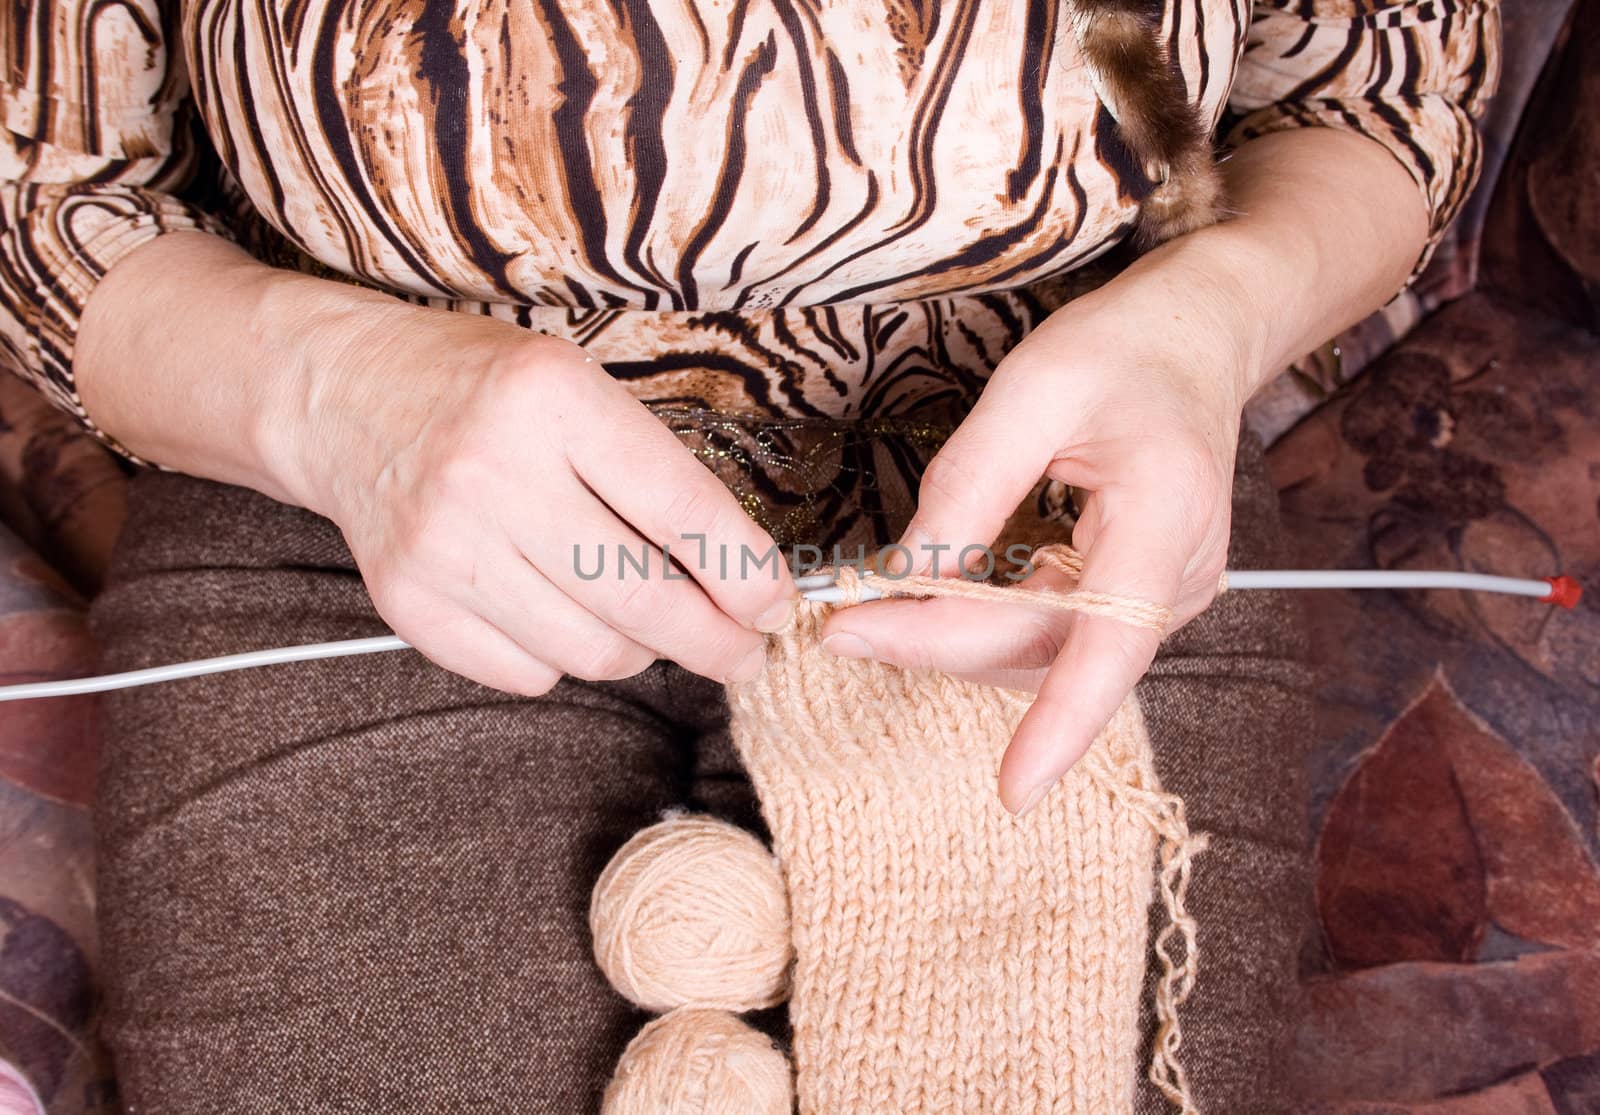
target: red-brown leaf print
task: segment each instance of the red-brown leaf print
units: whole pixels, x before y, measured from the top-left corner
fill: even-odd
[[[1378,1102],[1314,1103],[1300,1107],[1295,1115],[1513,1115],[1567,1115],[1566,1111],[1557,1107],[1547,1086],[1539,1074],[1530,1073],[1473,1093],[1411,1103]]]
[[[87,806],[91,797],[100,736],[93,697],[77,697],[0,703],[0,776],[37,794],[66,803]],[[81,613],[59,608],[14,612],[0,617],[0,685],[83,675],[92,672],[96,656]]]
[[[1337,967],[1354,969],[1408,960],[1469,961],[1475,954],[1485,926],[1487,891],[1483,864],[1465,806],[1454,779],[1446,734],[1458,727],[1445,706],[1455,704],[1446,691],[1436,685],[1396,721],[1345,782],[1329,808],[1318,846],[1317,901],[1330,951]]]
[[[1490,922],[1516,936],[1556,946],[1600,947],[1600,872],[1587,854],[1575,823],[1537,772],[1461,704],[1437,675],[1422,696],[1398,718],[1347,780],[1330,807],[1318,849],[1318,904],[1332,957],[1338,967],[1352,969],[1410,960],[1469,961]]]
[[[1565,950],[1525,956],[1517,960],[1478,964],[1399,964],[1313,979],[1303,986],[1304,1008],[1294,1041],[1291,1071],[1305,1099],[1421,1101],[1485,1089],[1536,1067],[1587,1054],[1600,1047],[1600,952]]]
[[[1586,851],[1576,824],[1540,775],[1497,736],[1463,709],[1442,686],[1433,699],[1441,702],[1439,716],[1456,720],[1449,737],[1453,767],[1487,872],[1487,915],[1499,927],[1528,940],[1575,948],[1600,947],[1600,872]]]

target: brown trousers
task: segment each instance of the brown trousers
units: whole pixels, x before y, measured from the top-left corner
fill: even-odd
[[[614,849],[671,806],[705,810],[764,833],[754,795],[729,742],[721,687],[663,661],[628,681],[565,681],[541,700],[516,699],[453,676],[410,651],[253,670],[122,692],[110,698],[97,816],[108,1037],[130,1115],[520,1112],[591,1113],[622,1047],[646,1019],[606,986],[591,958],[585,911],[591,885]],[[1163,782],[1188,800],[1190,823],[1214,837],[1197,864],[1191,899],[1201,925],[1201,977],[1184,1014],[1183,1057],[1205,1110],[1232,1113],[1281,1110],[1276,1054],[1290,1006],[1305,881],[1302,752],[1310,731],[1296,606],[1279,594],[1233,593],[1170,639],[1141,690]],[[133,482],[131,517],[92,622],[113,671],[272,646],[384,633],[338,530],[325,520],[238,488],[153,472]],[[1242,444],[1235,506],[1234,567],[1264,567],[1277,562],[1276,507],[1256,443]],[[1150,1085],[1140,1082],[1139,1113],[1170,1110]],[[757,1021],[781,1035],[782,1008]]]

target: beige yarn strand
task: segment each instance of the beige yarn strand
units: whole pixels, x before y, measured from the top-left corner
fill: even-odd
[[[962,598],[1025,605],[1101,616],[1164,634],[1174,617],[1170,607],[1133,597],[1081,590],[1017,592],[1013,587],[969,579],[915,575],[899,577],[881,576],[872,578],[871,587],[884,598]],[[835,569],[835,586],[840,590],[841,604],[861,603],[864,583],[858,571],[849,565]],[[1066,547],[1040,547],[1032,556],[1036,566],[1042,559],[1059,569],[1052,551]],[[1068,568],[1075,575],[1080,570]]]
[[[1169,918],[1152,945],[1163,971],[1154,995],[1157,1029],[1148,1077],[1184,1115],[1200,1115],[1178,1056],[1182,1038],[1178,1009],[1191,995],[1198,972],[1198,924],[1187,908],[1187,893],[1192,874],[1192,860],[1209,846],[1209,835],[1190,831],[1181,797],[1134,786],[1128,779],[1096,771],[1096,780],[1132,812],[1142,818],[1161,838],[1158,889]],[[1182,958],[1174,962],[1169,946],[1174,934],[1183,938]]]
[[[871,587],[884,598],[965,598],[1038,607],[1100,616],[1165,635],[1175,615],[1171,607],[1137,597],[1077,589],[1069,591],[1045,590],[1018,593],[1012,586],[994,584],[987,581],[925,575],[894,577],[886,575],[872,578]],[[1083,572],[1082,556],[1065,544],[1055,543],[1035,548],[1029,562],[1035,568],[1050,568],[1063,573],[1076,582]],[[858,570],[848,565],[835,568],[835,585],[840,591],[842,604],[861,603],[864,582]],[[1228,591],[1226,572],[1219,577],[1218,593]]]

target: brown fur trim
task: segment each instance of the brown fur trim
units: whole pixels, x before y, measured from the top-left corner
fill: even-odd
[[[1207,146],[1202,149],[1191,150],[1169,165],[1167,177],[1142,202],[1136,235],[1140,247],[1147,248],[1218,222],[1227,214],[1221,174]]]
[[[1212,153],[1210,139],[1195,106],[1189,102],[1182,77],[1172,65],[1161,42],[1159,28],[1148,17],[1144,0],[1064,0],[1078,35],[1079,46],[1129,150],[1159,184],[1142,204],[1136,238],[1143,249],[1216,222],[1225,210],[1221,177]]]

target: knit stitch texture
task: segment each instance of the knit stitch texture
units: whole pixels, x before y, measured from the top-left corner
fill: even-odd
[[[1084,757],[1035,809],[1018,819],[1002,808],[994,791],[1000,756],[1030,702],[1030,695],[866,660],[837,658],[819,649],[819,628],[832,606],[802,602],[791,626],[772,637],[766,669],[756,680],[729,688],[734,741],[758,791],[789,892],[795,953],[790,1013],[801,1115],[1018,1112],[1083,1115],[1131,1110],[1136,1073],[1138,999],[1146,965],[1148,908],[1157,882],[1173,922],[1156,941],[1163,975],[1156,1008],[1161,1026],[1150,1074],[1183,1110],[1193,1111],[1177,1058],[1177,1009],[1193,981],[1194,925],[1182,909],[1189,857],[1204,844],[1186,831],[1180,802],[1159,790],[1141,710],[1131,696]],[[927,594],[1015,593],[992,585],[917,583],[898,591]],[[1186,939],[1178,962],[1167,951],[1175,933]],[[1084,602],[1102,614],[1117,604],[1098,597]]]

